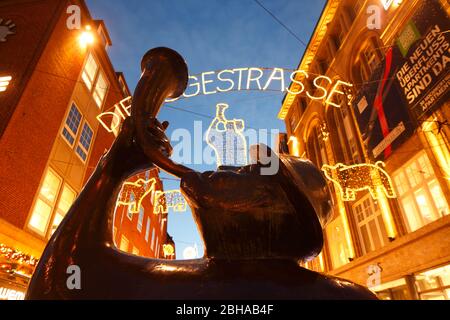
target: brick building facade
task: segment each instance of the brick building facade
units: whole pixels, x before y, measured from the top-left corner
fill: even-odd
[[[0,225],[0,262],[3,271],[0,275],[1,298],[21,298],[34,265],[33,260],[28,255],[39,257],[49,239],[94,169],[101,156],[109,149],[115,137],[98,123],[97,115],[130,95],[124,76],[116,72],[108,56],[107,49],[112,44],[104,22],[100,20],[93,20],[84,1],[37,0],[5,0],[0,3]],[[116,243],[120,246],[120,238],[127,236],[130,246],[122,246],[125,251],[151,257],[163,257],[161,248],[167,237],[167,216],[153,215],[153,204],[149,201],[142,206],[146,215],[132,214],[130,219],[123,218],[128,207],[117,205],[116,220],[120,217],[122,223],[115,224]],[[74,11],[67,9],[73,5],[80,9],[81,19],[81,29],[68,28],[67,20]],[[156,169],[143,174],[157,179],[156,187],[163,189]],[[93,41],[79,42],[82,35]],[[152,234],[149,228],[154,230],[153,240],[147,240]]]

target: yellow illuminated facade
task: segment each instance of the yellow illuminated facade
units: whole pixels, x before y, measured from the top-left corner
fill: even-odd
[[[333,200],[333,218],[324,231],[325,244],[321,255],[303,266],[307,268],[352,280],[371,289],[382,299],[450,299],[450,228],[450,102],[428,99],[427,106],[431,111],[417,120],[397,124],[385,123],[389,135],[383,134],[384,140],[369,148],[371,136],[360,132],[365,130],[358,122],[363,112],[374,106],[376,100],[361,89],[372,80],[378,67],[385,63],[388,49],[397,45],[397,38],[412,20],[415,24],[439,23],[439,19],[419,20],[427,15],[432,1],[328,0],[298,67],[295,80],[290,83],[277,117],[285,121],[288,147],[290,154],[310,159],[322,171],[328,182]],[[378,102],[384,103],[384,115],[376,107],[369,124],[382,122],[383,118],[392,119],[390,112],[406,102],[402,100],[389,100],[384,96]],[[368,29],[368,7],[381,9],[380,29]],[[318,83],[326,89],[328,95],[321,101],[297,93],[316,89],[312,96],[321,97],[324,92],[317,88]],[[436,9],[450,14],[450,5],[447,1],[437,0],[442,9]],[[315,83],[307,78],[311,74],[325,75]],[[374,276],[371,266],[378,266],[377,281],[372,281]],[[444,43],[450,41],[443,31],[439,39]],[[412,122],[414,126],[410,133],[405,130]],[[392,70],[400,70],[401,66],[393,65]],[[382,81],[374,81],[378,87]],[[433,85],[443,87],[442,82]]]

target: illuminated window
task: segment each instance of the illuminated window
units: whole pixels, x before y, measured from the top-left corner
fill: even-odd
[[[0,92],[2,92],[6,91],[8,86],[9,86],[10,82],[12,79],[12,77],[10,76],[0,76]]]
[[[138,217],[137,228],[139,232],[142,232],[143,223],[144,215],[144,210],[143,206],[140,206],[139,215]]]
[[[102,105],[108,88],[108,84],[105,79],[103,73],[99,72],[99,76],[98,76],[94,92],[93,91],[93,96],[96,103],[100,109]]]
[[[147,218],[146,230],[145,235],[145,240],[147,243],[149,239],[150,225],[150,218]]]
[[[154,251],[155,243],[155,230],[156,229],[152,228],[152,232],[151,243],[151,250]]]
[[[409,232],[412,232],[448,214],[449,214],[449,207],[441,188],[437,180],[430,162],[426,153],[422,151],[400,169],[396,171],[393,176],[399,198],[400,205],[402,209],[404,218],[407,223]]]
[[[133,246],[132,253],[135,255],[139,255],[139,249],[137,247]]]
[[[81,158],[83,162],[85,162],[87,158],[89,151],[92,139],[93,133],[92,129],[89,126],[87,122],[85,122],[81,133],[76,151],[77,155]]]
[[[89,55],[83,71],[82,74],[82,78],[88,89],[91,90],[93,86],[95,78],[97,73],[98,67],[98,65],[94,58],[92,54],[90,53]]]
[[[421,300],[450,300],[450,264],[442,267],[420,273],[415,276],[416,280],[416,287],[418,291]]]
[[[127,215],[128,219],[131,220],[132,220],[133,214],[132,210],[132,206],[128,206]],[[129,200],[130,202],[131,203],[135,201],[135,197],[133,192],[130,192]]]
[[[62,178],[57,175],[53,170],[48,169],[46,173],[33,208],[30,219],[28,223],[29,228],[44,237],[50,237],[57,228],[69,209],[76,197],[76,192],[63,182]]]
[[[359,238],[363,249],[363,254],[367,254],[368,252],[376,250],[385,245],[388,241],[388,237],[385,228],[381,213],[377,204],[372,200],[371,196],[368,194],[364,197],[353,206],[353,211],[357,225]]]
[[[129,246],[129,240],[123,235],[122,235],[120,243],[120,250],[125,251],[123,252],[128,252]]]
[[[65,139],[69,144],[69,145],[73,146],[79,130],[80,124],[82,117],[80,112],[76,106],[75,104],[72,104],[71,108],[65,122],[62,134]]]
[[[54,233],[61,222],[67,213],[74,201],[76,197],[76,193],[67,185],[65,184],[63,187],[58,203],[56,210],[56,212],[53,219],[52,226],[50,232],[50,236]]]
[[[86,86],[91,93],[98,107],[101,108],[109,86],[106,80],[104,75],[101,71],[100,68],[91,52],[88,57],[81,77]]]

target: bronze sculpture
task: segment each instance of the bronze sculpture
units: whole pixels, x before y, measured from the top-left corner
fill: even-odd
[[[164,132],[168,124],[159,122],[155,117],[165,99],[180,96],[187,84],[187,68],[182,58],[175,51],[165,48],[155,48],[144,56],[142,65],[143,73],[133,96],[132,116],[124,121],[121,131],[109,152],[102,158],[93,174],[46,247],[29,286],[26,299],[371,299],[375,296],[365,288],[344,280],[330,277],[301,268],[297,261],[319,254],[323,244],[322,228],[330,217],[330,203],[325,181],[318,170],[310,162],[286,155],[275,156],[268,148],[256,149],[256,157],[264,155],[280,160],[280,170],[274,177],[259,174],[264,165],[257,161],[252,165],[235,168],[220,168],[215,172],[199,173],[169,160],[171,146]],[[182,261],[150,259],[126,254],[115,248],[112,238],[112,217],[116,200],[122,183],[125,179],[146,169],[153,164],[181,178],[181,188],[187,199],[205,243],[206,253],[203,259]],[[67,284],[67,268],[72,265],[80,266],[81,273],[81,289],[68,289]]]

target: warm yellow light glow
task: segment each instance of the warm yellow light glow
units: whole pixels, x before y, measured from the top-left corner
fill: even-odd
[[[379,195],[377,192],[379,189],[384,192],[385,196],[389,198],[395,198],[396,196],[391,179],[388,173],[383,169],[384,165],[383,161],[378,161],[374,164],[366,163],[361,164],[347,165],[340,163],[333,166],[324,164],[322,170],[327,178],[334,183],[339,190],[342,200],[347,201],[352,201],[356,199],[356,191],[368,190],[370,193],[373,199],[378,199]]]
[[[90,26],[86,26],[85,30],[83,31],[79,37],[79,42],[82,47],[85,48],[89,45],[91,45],[95,42],[95,38],[93,32],[92,34],[91,28]]]
[[[294,136],[291,136],[289,139],[289,143],[291,143],[292,147],[291,152],[293,155],[298,157],[300,152],[299,153],[299,149],[298,138]]]
[[[164,191],[156,190],[153,201],[153,209],[154,214],[161,214],[159,213],[167,214],[170,207],[176,212],[182,212],[186,211],[187,205],[185,200],[183,196],[179,190],[172,190]]]
[[[354,258],[355,256],[350,230],[350,229],[346,212],[345,206],[342,200],[342,199],[339,198],[338,203],[339,212],[342,222],[346,241],[348,253],[348,257],[346,258]]]
[[[170,244],[163,244],[163,249],[164,257],[168,257],[174,255],[175,249],[174,251],[174,247]]]
[[[380,207],[383,220],[385,224],[387,234],[389,238],[394,238],[396,237],[396,233],[395,224],[393,220],[392,214],[386,197],[383,191],[379,188],[377,188],[377,200]]]
[[[248,163],[247,158],[247,143],[243,132],[245,128],[245,122],[241,119],[236,119],[228,120],[225,115],[225,111],[229,106],[223,102],[216,105],[216,116],[212,121],[206,132],[206,140],[209,146],[214,150],[216,157],[216,161],[217,167],[224,165],[245,165]]]
[[[422,126],[426,138],[428,142],[440,168],[443,171],[445,180],[450,180],[450,153],[446,144],[443,136],[436,124],[438,119],[436,118],[431,119]]]
[[[119,199],[117,202],[117,205],[122,205],[129,206],[129,211],[132,213],[138,213],[141,207],[143,199],[155,188],[156,179],[152,178],[147,180],[140,178],[134,182],[127,182],[123,183],[122,188]],[[134,199],[130,199],[131,194],[133,193]]]
[[[12,79],[12,77],[10,76],[2,76],[4,77],[0,77],[0,92],[5,92],[9,84]]]

